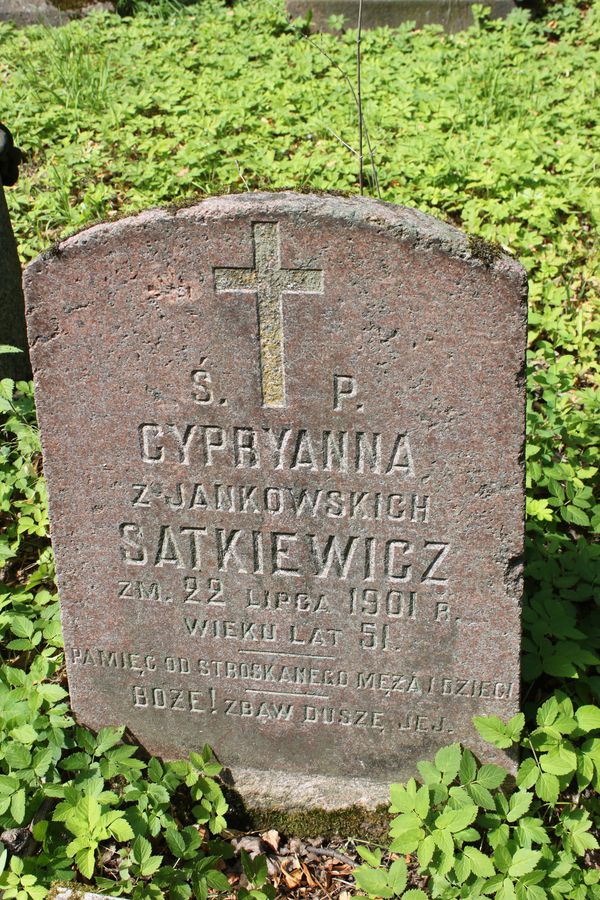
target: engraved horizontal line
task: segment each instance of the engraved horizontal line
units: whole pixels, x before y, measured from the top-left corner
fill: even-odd
[[[329,697],[325,695],[314,694],[310,693],[286,692],[273,691],[257,689],[245,689],[246,694],[247,693],[280,696],[303,698],[311,698],[316,699],[329,700]]]
[[[307,654],[303,653],[275,652],[271,650],[263,650],[239,649],[239,653],[252,653],[256,654],[280,657],[287,657],[302,658],[318,660],[336,661],[336,657],[330,656],[320,656]]]

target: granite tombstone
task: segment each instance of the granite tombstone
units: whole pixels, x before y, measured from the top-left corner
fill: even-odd
[[[469,28],[474,23],[473,10],[476,0],[363,0],[362,15],[362,26],[364,30],[385,26],[394,28],[411,21],[417,29],[432,24],[443,26],[446,32],[452,33]],[[316,31],[338,31],[340,16],[345,29],[352,29],[357,27],[359,5],[358,0],[287,0],[286,7],[290,17],[311,17],[311,25]],[[493,0],[485,5],[490,7],[490,18],[503,18],[516,8],[513,0]]]
[[[62,24],[68,21],[67,14],[60,10],[49,0],[0,0],[0,21],[8,21],[20,26],[24,26],[40,23],[49,26]]]
[[[374,200],[280,193],[217,197],[181,211],[156,210],[83,231],[29,266],[26,275],[28,322],[48,483],[72,703],[79,719],[93,728],[123,722],[150,751],[172,758],[210,743],[249,803],[330,806],[386,801],[389,781],[413,774],[415,762],[454,740],[483,750],[471,722],[473,714],[513,715],[518,708],[523,493],[525,278],[519,263],[492,251],[473,255],[466,235],[423,214]],[[505,760],[502,753],[485,746],[486,759]]]
[[[115,0],[72,0],[68,3],[60,3],[56,0],[0,0],[0,22],[6,21],[22,27],[34,24],[41,24],[47,26],[57,26],[66,24],[73,19],[80,18],[92,12],[114,12],[116,5]]]

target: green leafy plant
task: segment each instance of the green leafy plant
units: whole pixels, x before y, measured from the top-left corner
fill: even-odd
[[[422,785],[413,779],[391,787],[392,811],[390,854],[414,855],[433,898],[494,897],[498,900],[543,900],[547,897],[566,896],[582,900],[600,896],[600,870],[588,867],[585,854],[600,848],[593,831],[598,815],[597,795],[584,793],[590,786],[597,792],[599,767],[600,709],[592,704],[575,709],[566,695],[550,697],[538,711],[538,726],[530,733],[524,732],[525,718],[521,713],[505,724],[498,717],[477,717],[474,722],[483,739],[504,750],[519,745],[529,752],[518,767],[515,790],[506,791],[508,772],[494,764],[479,765],[471,752],[455,743],[438,751],[434,761],[418,764]],[[371,897],[409,896],[402,893],[406,884],[406,866],[402,856],[389,865],[382,865],[382,853],[360,850],[367,864],[356,870],[357,885]]]
[[[524,714],[507,723],[491,718],[477,722],[482,734],[499,748],[522,751],[515,791],[498,767],[478,763],[467,750],[452,746],[420,766],[421,780],[393,787],[393,834],[386,852],[361,846],[363,864],[355,871],[358,890],[375,897],[483,897],[582,900],[598,895],[597,871],[600,621],[597,604],[599,435],[597,426],[598,160],[595,65],[600,37],[600,7],[566,1],[534,21],[520,8],[505,21],[491,21],[479,9],[475,28],[450,36],[435,28],[373,29],[362,36],[363,98],[384,199],[421,208],[515,252],[526,268],[530,284],[528,398],[526,591],[523,615]],[[307,21],[289,25],[281,0],[246,0],[231,7],[209,0],[184,8],[170,0],[127,0],[129,16],[96,15],[58,30],[0,28],[0,104],[27,157],[20,182],[6,193],[21,253],[27,261],[61,236],[94,220],[220,191],[290,187],[357,191],[356,160],[350,150],[356,130],[356,108],[336,64],[353,72],[357,34],[318,37],[329,58],[307,40]],[[26,858],[0,850],[0,886],[6,897],[44,897],[53,881],[86,880],[113,896],[199,898],[228,890],[222,863],[232,849],[222,837],[227,809],[209,751],[169,765],[144,756],[112,728],[95,735],[76,726],[70,716],[32,384],[0,381],[0,824],[34,842]],[[259,900],[273,896],[263,861],[243,858],[248,885],[238,893]]]
[[[357,849],[361,857],[365,860],[365,864],[355,869],[354,875],[357,887],[368,896],[386,898],[400,897],[406,900],[427,900],[427,895],[420,889],[406,889],[408,881],[408,868],[406,862],[403,858],[395,859],[388,868],[382,865],[382,852],[380,848],[373,850],[359,845]]]
[[[103,728],[96,737],[85,729],[76,727],[65,735],[69,751],[59,760],[55,779],[39,785],[45,800],[44,815],[38,817],[32,829],[33,837],[40,845],[40,853],[29,865],[28,875],[35,875],[43,882],[58,873],[69,878],[74,876],[71,863],[86,880],[96,874],[97,886],[138,898],[151,897],[191,898],[193,883],[196,896],[207,896],[208,890],[228,890],[229,884],[219,867],[220,860],[232,850],[222,842],[214,843],[208,835],[223,831],[226,804],[220,788],[212,778],[220,769],[207,748],[191,762],[182,761],[164,764],[153,758],[147,763],[139,759],[136,747],[121,743],[123,729]],[[100,855],[110,857],[119,874],[118,882],[101,875]],[[0,887],[8,884],[14,873],[0,875]]]
[[[483,738],[499,748],[512,747],[513,743],[519,743],[528,754],[519,767],[516,784],[521,788],[533,789],[538,799],[551,805],[556,805],[560,795],[572,787],[579,794],[590,787],[597,792],[600,787],[600,736],[596,736],[595,732],[600,732],[600,709],[594,705],[584,705],[575,710],[571,699],[563,693],[557,693],[545,701],[538,709],[536,715],[536,728],[521,738],[522,723],[518,730],[507,727],[497,717],[475,718],[475,724]]]
[[[268,871],[266,859],[262,856],[257,856],[253,860],[246,851],[242,849],[241,858],[244,872],[249,882],[250,889],[241,886],[238,890],[238,897],[242,900],[274,900],[275,894],[275,889],[268,882]]]
[[[17,900],[43,900],[47,895],[46,889],[38,883],[35,875],[26,871],[26,867],[24,861],[17,856],[13,856],[10,861],[9,869],[4,872],[0,877],[3,890],[3,897],[7,898],[17,898]]]

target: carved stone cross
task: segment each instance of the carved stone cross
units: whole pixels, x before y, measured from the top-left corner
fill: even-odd
[[[263,406],[277,408],[286,406],[283,312],[283,294],[288,293],[324,293],[323,269],[285,269],[281,268],[279,229],[278,224],[254,222],[253,227],[254,268],[214,268],[215,288],[217,292],[237,292],[256,295],[257,309],[262,395]]]

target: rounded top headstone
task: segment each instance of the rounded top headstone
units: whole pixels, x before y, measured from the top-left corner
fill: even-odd
[[[27,268],[28,320],[52,518],[72,702],[80,720],[93,727],[122,722],[150,751],[172,758],[211,743],[248,802],[330,807],[385,802],[388,782],[413,774],[415,762],[454,740],[483,749],[470,721],[475,714],[513,715],[518,707],[520,578],[523,535],[523,373],[526,285],[520,264],[424,213],[365,198],[285,193],[216,196],[188,208],[150,211],[82,231]]]

